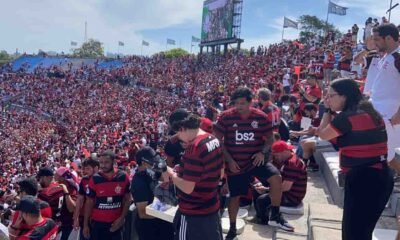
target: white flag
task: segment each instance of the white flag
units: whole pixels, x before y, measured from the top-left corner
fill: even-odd
[[[293,28],[298,29],[298,22],[292,20],[288,18],[284,17],[284,26],[282,27],[287,28],[289,27]]]

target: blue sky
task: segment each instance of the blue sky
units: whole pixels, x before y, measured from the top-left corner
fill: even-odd
[[[126,54],[141,54],[141,40],[149,41],[150,46],[143,48],[143,54],[151,54],[165,49],[166,38],[175,39],[178,45],[189,51],[190,47],[191,36],[200,36],[203,0],[56,0],[14,0],[12,1],[2,1],[2,14],[0,14],[0,50],[4,49],[9,52],[15,52],[16,48],[21,52],[36,53],[40,49],[47,51],[69,52],[71,40],[81,44],[84,39],[84,22],[88,22],[88,37],[100,40],[104,45],[106,52],[120,52]],[[322,19],[326,18],[328,0],[244,0],[241,36],[245,41],[243,46],[247,48],[251,46],[265,45],[281,41],[283,16],[295,19],[304,14],[316,15]],[[349,7],[347,16],[330,15],[329,22],[335,24],[341,31],[347,31],[355,22],[359,25],[361,30],[367,16],[381,18],[389,7],[390,0],[332,0],[338,4]],[[298,31],[294,29],[285,29],[285,39],[295,39],[298,35]],[[392,22],[400,23],[400,6],[392,12]],[[125,47],[118,47],[118,41],[124,41]],[[199,47],[194,47],[192,51],[197,52]]]

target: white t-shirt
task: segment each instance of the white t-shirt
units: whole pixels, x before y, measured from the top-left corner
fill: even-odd
[[[395,59],[392,52],[391,54],[387,54],[378,62],[377,67],[377,72],[375,77],[371,80],[373,81],[371,91],[371,101],[377,111],[381,114],[384,119],[389,119],[396,113],[400,106],[400,74],[399,70],[395,66]],[[399,47],[396,51],[400,53],[400,49]]]
[[[290,80],[289,82],[290,78],[289,74],[285,74],[283,78],[283,86],[285,87],[286,86],[290,86]]]

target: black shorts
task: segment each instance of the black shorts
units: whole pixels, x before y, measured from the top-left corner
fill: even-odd
[[[223,240],[223,236],[221,223],[220,216],[218,211],[212,214],[201,216],[191,216],[182,214],[179,210],[176,213],[174,220],[174,225],[175,231],[174,236],[174,240]]]
[[[227,180],[228,182],[230,197],[233,197],[247,195],[249,188],[254,176],[265,185],[268,185],[268,179],[275,175],[280,175],[279,170],[271,163],[266,163],[266,164],[255,168],[250,171],[243,174],[238,175],[228,176]]]
[[[91,224],[91,235],[90,239],[103,240],[122,240],[122,227],[114,232],[110,232],[110,230],[112,223],[100,222],[92,221]]]

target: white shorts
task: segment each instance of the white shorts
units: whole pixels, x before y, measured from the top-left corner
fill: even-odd
[[[393,160],[395,155],[395,149],[400,147],[400,125],[398,125],[392,126],[389,120],[385,120],[386,129],[388,138],[388,160],[389,162]]]

